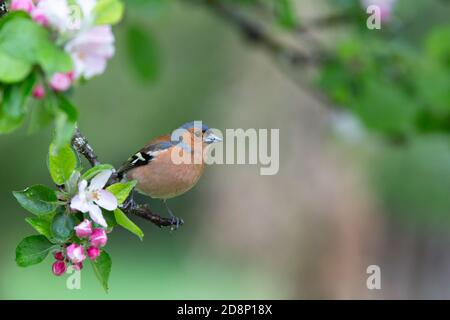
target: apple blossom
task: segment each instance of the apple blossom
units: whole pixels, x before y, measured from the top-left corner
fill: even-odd
[[[66,265],[64,261],[56,261],[52,266],[52,271],[54,275],[59,276],[63,275],[66,271],[67,269]]]
[[[94,229],[90,238],[90,242],[91,246],[98,247],[102,247],[106,245],[107,241],[107,237],[106,232],[104,229],[100,228],[95,228],[97,229]]]
[[[12,11],[16,11],[21,10],[31,14],[34,8],[34,4],[32,0],[12,0],[11,3],[10,8]]]
[[[89,79],[104,72],[106,68],[107,62],[114,54],[114,37],[110,26],[97,26],[81,32],[65,45],[65,49],[71,56],[74,63],[75,78],[84,77],[85,79]]]
[[[81,11],[83,18],[83,23],[82,21],[83,26],[92,26],[94,23],[95,18],[94,13],[94,9],[97,4],[97,0],[76,0],[76,2],[81,10]]]
[[[43,98],[44,98],[45,94],[45,90],[43,86],[39,84],[33,88],[32,95],[34,98],[39,100]]]
[[[104,227],[108,226],[102,214],[101,207],[109,211],[113,211],[117,208],[118,204],[117,200],[111,192],[103,189],[112,174],[112,170],[104,170],[95,176],[90,182],[89,186],[87,180],[82,180],[78,185],[78,194],[71,199],[70,207],[85,213],[89,212],[91,219],[98,224]]]
[[[105,25],[99,26],[95,25],[95,14],[94,10],[98,2],[97,0],[76,0],[71,2],[67,0],[40,0],[35,9],[34,7],[29,11],[35,21],[45,26],[48,26],[58,31],[61,40],[64,45],[64,49],[72,58],[75,70],[75,79],[82,77],[89,79],[104,72],[107,66],[107,62],[114,54],[114,36],[109,25]],[[56,91],[64,91],[68,89],[70,85],[67,77],[58,74],[54,80],[55,84],[51,87]],[[13,0],[20,2],[28,2],[32,4],[32,0]]]
[[[92,246],[87,249],[87,254],[90,260],[96,260],[96,259],[100,254],[100,249],[97,247]]]
[[[72,73],[68,72],[70,73],[56,73],[51,77],[50,81],[50,85],[53,90],[60,92],[65,91],[69,89],[72,83],[73,78]]]
[[[84,261],[86,257],[85,258],[84,249],[83,247],[84,246],[73,243],[74,244],[69,245],[66,250],[67,250],[67,256],[70,261],[74,264]]]
[[[37,3],[37,8],[42,12],[48,22],[50,26],[56,29],[60,32],[64,32],[69,29],[70,15],[70,9],[68,4],[66,0],[40,0],[38,4]]]
[[[76,236],[79,238],[85,238],[91,235],[92,233],[92,222],[86,219],[74,228],[75,230]]]

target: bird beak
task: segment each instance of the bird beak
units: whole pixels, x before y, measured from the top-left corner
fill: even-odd
[[[209,132],[205,138],[204,137],[204,142],[208,144],[210,144],[220,142],[224,141],[223,140],[223,139],[219,137],[212,132]]]

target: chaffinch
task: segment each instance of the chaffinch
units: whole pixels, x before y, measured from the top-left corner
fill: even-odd
[[[222,141],[222,139],[218,137],[204,124],[200,127],[201,122],[196,122],[192,121],[185,124],[180,127],[181,131],[174,131],[177,141],[172,140],[173,136],[169,134],[157,137],[151,141],[143,148],[132,156],[119,168],[118,173],[120,178],[125,177],[131,180],[137,180],[136,190],[145,195],[162,200],[170,216],[178,224],[182,221],[175,216],[167,205],[166,200],[180,195],[188,191],[197,183],[203,172],[205,167],[203,158],[204,150],[211,144]],[[173,154],[180,159],[188,159],[190,163],[176,163],[173,159]]]

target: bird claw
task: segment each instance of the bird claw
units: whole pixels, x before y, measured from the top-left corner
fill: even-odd
[[[184,223],[183,219],[173,216],[170,219],[171,227],[171,231],[176,230],[184,224]]]

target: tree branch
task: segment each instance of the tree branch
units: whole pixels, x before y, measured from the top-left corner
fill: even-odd
[[[0,0],[0,18],[5,15],[8,11],[7,5],[6,4],[4,0]]]
[[[301,88],[306,89],[311,95],[325,106],[334,109],[334,105],[330,103],[328,97],[305,81],[302,71],[302,77],[294,76],[295,68],[301,66],[319,66],[331,58],[324,50],[316,48],[313,53],[306,53],[298,47],[280,38],[272,32],[262,23],[248,17],[231,4],[216,0],[202,0],[207,8],[227,22],[237,28],[246,39],[264,49],[282,62],[288,62],[288,69],[281,63],[276,63],[279,68],[293,83]],[[324,17],[317,24],[325,25],[333,23],[343,17],[340,16],[332,17]],[[306,33],[310,30],[304,29],[295,30],[299,33]]]
[[[220,17],[232,25],[234,25],[244,36],[247,40],[264,48],[270,53],[276,56],[282,57],[288,60],[292,65],[313,65],[318,63],[321,61],[322,55],[317,53],[313,55],[305,52],[296,47],[286,43],[270,31],[263,25],[254,20],[247,17],[231,5],[227,5],[223,1],[211,0],[204,0],[207,7]]]
[[[182,222],[169,218],[165,218],[154,212],[146,205],[142,205],[135,202],[131,194],[120,209],[127,214],[132,214],[140,217],[151,222],[159,227],[166,227],[177,228]],[[82,134],[78,128],[76,128],[74,135],[72,139],[72,145],[75,150],[86,158],[93,167],[101,163],[98,158],[93,149],[89,144],[87,138]],[[119,181],[117,176],[113,176],[108,183],[111,184]]]
[[[76,151],[82,155],[88,160],[92,167],[100,164],[100,162],[94,152],[91,146],[90,146],[86,137],[82,135],[78,127],[75,130],[75,131],[74,135],[72,139],[72,144]]]

